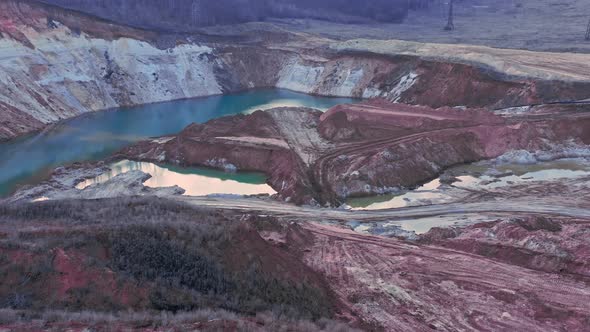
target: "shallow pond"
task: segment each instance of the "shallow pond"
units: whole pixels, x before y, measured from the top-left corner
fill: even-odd
[[[108,166],[111,170],[95,178],[86,180],[77,186],[78,189],[83,189],[89,186],[105,182],[113,178],[118,175],[134,170],[139,170],[152,176],[143,184],[149,187],[154,188],[177,186],[185,189],[185,195],[196,196],[201,196],[217,194],[248,195],[268,194],[271,195],[277,192],[265,183],[265,178],[264,174],[256,173],[227,173],[222,171],[200,168],[184,168],[173,166],[163,165],[159,165],[147,162],[140,162],[124,160]]]
[[[454,167],[446,172],[455,175],[459,181],[453,183],[453,187],[474,190],[485,190],[534,181],[544,181],[563,178],[574,178],[586,176],[590,176],[590,161],[583,159],[564,159],[548,162],[541,162],[533,164],[506,164],[494,165],[489,161]],[[438,204],[450,202],[457,198],[449,194],[448,187],[442,186],[440,179],[436,179],[413,190],[393,194],[351,199],[346,202],[353,210],[373,210],[399,208],[415,205]]]

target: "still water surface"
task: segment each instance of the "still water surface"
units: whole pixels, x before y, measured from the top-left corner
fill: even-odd
[[[48,171],[54,167],[77,161],[89,161],[101,159],[126,146],[149,137],[168,135],[178,132],[193,122],[201,123],[223,116],[242,113],[250,113],[256,110],[284,106],[302,106],[325,110],[337,104],[355,102],[348,98],[329,98],[306,95],[278,89],[258,90],[235,94],[176,101],[91,113],[60,123],[41,133],[0,144],[0,195],[7,195],[21,184],[38,182],[46,176]]]
[[[250,195],[267,194],[271,195],[277,192],[267,184],[265,175],[260,173],[243,172],[237,173],[229,173],[217,170],[201,168],[188,168],[165,165],[158,165],[153,163],[124,160],[109,165],[110,171],[106,172],[95,178],[86,180],[77,186],[78,189],[83,189],[91,185],[103,183],[121,174],[134,170],[138,170],[153,176],[143,184],[152,188],[171,187],[177,185],[185,189],[185,195],[194,196],[202,196],[218,194],[227,195]]]
[[[530,164],[506,164],[493,166],[488,162],[484,162],[458,166],[451,169],[451,172],[465,174],[456,177],[459,181],[453,183],[454,187],[478,191],[487,190],[518,184],[559,179],[569,179],[590,176],[590,160],[581,159],[566,159]],[[455,201],[456,197],[448,194],[439,179],[435,179],[413,190],[402,192],[398,194],[383,195],[349,199],[347,203],[353,210],[374,210],[400,208],[414,205],[439,204]],[[488,174],[492,169],[498,173],[506,173],[501,176],[493,176]]]

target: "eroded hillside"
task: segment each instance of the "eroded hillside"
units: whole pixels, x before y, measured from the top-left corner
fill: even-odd
[[[253,24],[235,27],[218,34],[166,35],[122,27],[56,8],[12,0],[2,0],[0,16],[0,49],[3,55],[0,59],[1,85],[0,105],[1,110],[0,138],[8,139],[42,128],[48,124],[87,112],[118,107],[209,95],[262,87],[275,87],[328,96],[381,97],[394,101],[431,106],[460,106],[501,108],[555,101],[588,99],[588,77],[586,70],[575,67],[571,63],[587,63],[586,55],[539,53],[478,49],[470,50],[490,57],[452,55],[441,57],[451,46],[439,45],[373,44],[363,41],[354,41],[343,44],[308,34],[295,33],[269,24]]]
[[[301,106],[275,108],[279,93],[245,106],[242,98],[206,109],[206,103],[191,104],[196,113],[168,109],[146,115],[153,121],[137,122],[140,112],[113,111],[128,118],[108,117],[99,132],[85,133],[100,125],[88,116],[86,126],[56,126],[46,131],[83,132],[88,135],[64,135],[42,151],[44,169],[0,203],[0,331],[68,330],[231,331],[499,331],[584,331],[589,321],[590,233],[590,55],[512,50],[479,46],[350,39],[350,32],[317,31],[313,22],[304,29],[291,21],[254,23],[208,28],[189,33],[150,31],[121,25],[33,1],[0,0],[0,140],[12,139],[88,112],[260,88],[284,88],[308,94],[365,98],[322,111]],[[219,193],[216,188],[190,196],[189,186],[211,187],[239,178],[246,184],[268,188],[264,193]],[[12,146],[6,155],[22,147],[23,163],[44,135],[37,135]],[[176,134],[163,127],[174,110],[184,121],[174,131],[196,121]],[[73,164],[56,163],[51,149],[71,149]],[[111,151],[103,144],[107,137],[125,148],[99,161]],[[125,128],[156,126],[159,137]],[[77,149],[95,143],[96,150]],[[111,131],[105,124],[124,128]]]
[[[535,107],[522,114],[504,116],[480,109],[431,108],[391,103],[383,100],[373,100],[366,103],[336,106],[324,114],[307,109],[285,108],[257,112],[251,115],[221,118],[204,124],[193,124],[175,136],[141,142],[123,150],[115,158],[142,160],[187,166],[203,166],[223,168],[230,165],[239,170],[264,172],[268,177],[268,181],[284,200],[307,204],[317,202],[321,204],[339,205],[349,197],[383,194],[414,186],[436,177],[449,167],[497,157],[513,150],[542,151],[557,153],[571,145],[586,146],[590,141],[587,131],[590,124],[586,105]]]

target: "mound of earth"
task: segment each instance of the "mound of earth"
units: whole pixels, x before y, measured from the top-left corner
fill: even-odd
[[[224,169],[264,172],[268,177],[268,182],[279,194],[282,199],[300,204],[307,203],[336,204],[349,197],[388,193],[419,184],[436,177],[449,166],[497,157],[511,150],[548,150],[565,143],[590,144],[588,107],[584,105],[558,105],[527,108],[526,112],[500,114],[478,109],[451,108],[447,107],[436,109],[424,106],[410,106],[376,99],[359,104],[337,106],[325,113],[304,108],[282,108],[223,118],[200,124],[193,124],[175,136],[141,142],[123,150],[115,157],[138,160],[169,163],[185,166],[203,166]]]

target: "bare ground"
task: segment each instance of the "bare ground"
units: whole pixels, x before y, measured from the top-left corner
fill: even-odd
[[[586,0],[564,0],[560,1],[542,0],[537,1],[517,0],[476,0],[467,2],[456,2],[455,31],[450,32],[442,30],[446,23],[447,7],[443,2],[426,11],[411,12],[407,20],[401,24],[340,24],[321,21],[291,20],[279,21],[279,24],[287,28],[340,40],[360,38],[377,39],[394,39],[433,43],[470,44],[503,48],[511,48],[541,51],[576,52],[590,53],[590,42],[583,40],[590,17],[590,7]]]

